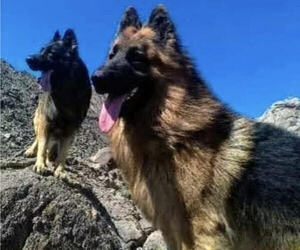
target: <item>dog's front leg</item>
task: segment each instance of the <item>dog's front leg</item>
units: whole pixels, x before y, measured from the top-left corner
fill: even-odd
[[[25,152],[25,156],[28,157],[35,157],[37,155],[38,143],[37,137],[38,135],[38,127],[39,109],[37,108],[34,115],[33,123],[35,135],[35,139],[33,143]]]
[[[57,166],[54,173],[54,176],[58,178],[66,178],[64,171],[65,162],[67,155],[69,149],[72,141],[73,140],[73,136],[68,136],[70,137],[61,138],[60,143],[60,145],[57,159],[56,160],[55,165]]]
[[[49,136],[47,122],[43,120],[39,122],[37,137],[37,159],[35,164],[33,168],[34,171],[41,174],[45,174],[47,171],[46,163],[47,149],[48,138]]]

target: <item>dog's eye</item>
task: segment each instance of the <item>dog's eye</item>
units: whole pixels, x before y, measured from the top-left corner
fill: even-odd
[[[140,49],[136,48],[131,48],[128,52],[126,56],[127,60],[131,63],[137,63],[135,62],[144,63],[146,62],[146,57],[144,53]]]
[[[112,50],[110,54],[109,55],[109,60],[111,60],[117,53],[119,49],[119,46],[117,45],[115,45]]]
[[[48,56],[50,60],[57,60],[59,58],[59,54],[55,53],[52,52],[51,54],[50,52]]]
[[[143,51],[138,48],[131,48],[128,52],[126,56],[126,58],[131,65],[136,71],[145,73],[147,70],[147,59]]]

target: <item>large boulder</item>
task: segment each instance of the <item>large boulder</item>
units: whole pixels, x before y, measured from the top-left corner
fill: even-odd
[[[26,249],[30,250],[35,249],[117,249],[121,248],[121,242],[119,238],[117,230],[111,220],[106,210],[95,196],[91,189],[78,186],[69,186],[52,177],[45,177],[39,176],[27,168],[27,169],[1,171],[1,249],[9,250]]]

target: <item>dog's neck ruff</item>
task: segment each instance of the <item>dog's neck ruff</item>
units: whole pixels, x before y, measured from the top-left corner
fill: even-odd
[[[45,72],[42,72],[42,74],[40,78],[38,78],[38,82],[40,86],[41,89],[46,92],[50,92],[51,90],[51,75],[53,71],[54,70],[49,70]]]

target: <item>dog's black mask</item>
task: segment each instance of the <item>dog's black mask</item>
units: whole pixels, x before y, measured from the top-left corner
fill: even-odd
[[[52,39],[47,46],[43,47],[39,53],[30,56],[25,59],[28,65],[32,70],[45,72],[45,71],[61,69],[62,70],[68,67],[74,60],[74,59],[78,58],[77,41],[74,31],[68,28],[64,35],[62,39],[58,31],[54,35],[53,39]]]
[[[110,101],[119,98],[124,98],[120,114],[122,116],[128,117],[128,115],[133,113],[143,106],[150,93],[150,79],[149,77],[150,67],[145,47],[143,43],[130,43],[128,39],[124,36],[124,30],[129,29],[139,30],[141,26],[138,16],[134,8],[130,8],[126,10],[121,21],[117,37],[109,53],[105,64],[98,68],[92,76],[92,82],[98,94],[108,94],[107,105],[111,107]]]
[[[97,93],[102,94],[106,93],[110,94],[114,96],[118,96],[129,92],[137,87],[141,87],[140,84],[146,80],[148,76],[149,67],[147,63],[147,59],[142,48],[137,47],[121,48],[119,50],[118,45],[115,45],[108,57],[106,64],[101,67],[93,74],[92,79],[94,85]]]

